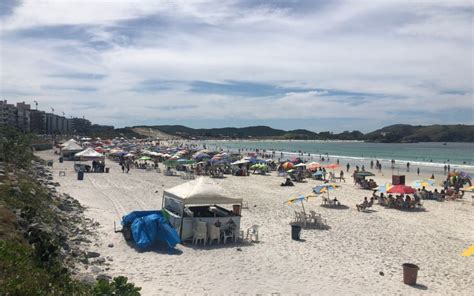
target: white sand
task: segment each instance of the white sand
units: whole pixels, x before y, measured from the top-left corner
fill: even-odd
[[[460,253],[474,242],[474,211],[470,194],[465,196],[464,201],[423,201],[427,212],[406,212],[374,205],[374,212],[360,213],[353,207],[372,192],[359,189],[349,180],[339,190],[330,193],[351,208],[345,209],[328,209],[320,206],[320,197],[305,203],[306,211],[313,210],[322,214],[330,226],[329,230],[302,230],[302,241],[292,241],[289,223],[294,215],[294,209],[301,210],[299,205],[288,206],[283,204],[289,198],[311,193],[311,188],[321,182],[310,180],[306,183],[297,183],[295,187],[280,187],[283,178],[273,176],[228,177],[215,181],[236,196],[243,197],[249,204],[249,210],[243,210],[242,228],[246,229],[254,224],[260,225],[260,242],[251,244],[231,244],[208,247],[178,244],[179,253],[171,255],[163,251],[139,253],[125,242],[121,234],[113,232],[113,222],[119,223],[121,216],[133,210],[161,209],[162,185],[165,189],[186,181],[176,177],[168,177],[152,172],[133,170],[128,174],[123,174],[116,163],[108,162],[112,172],[108,174],[86,174],[84,181],[78,181],[71,162],[57,163],[51,151],[37,153],[45,159],[54,159],[55,180],[62,184],[58,191],[68,193],[87,207],[85,214],[102,224],[96,250],[103,256],[113,256],[108,273],[113,276],[124,275],[141,287],[144,295],[184,294],[231,294],[242,293],[321,294],[326,295],[343,294],[370,295],[442,294],[473,295],[474,257],[462,257]],[[421,267],[418,276],[418,288],[404,285],[402,281],[402,263],[414,263]],[[375,176],[376,182],[389,181],[389,176]],[[66,177],[58,177],[58,170],[66,170]],[[417,177],[409,175],[406,183],[412,182]],[[114,248],[107,247],[113,242]]]

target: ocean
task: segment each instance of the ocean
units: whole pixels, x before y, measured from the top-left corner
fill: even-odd
[[[303,153],[306,159],[317,161],[321,160],[320,156],[325,158],[326,162],[329,154],[329,162],[335,162],[339,159],[341,165],[348,163],[352,165],[366,165],[372,160],[374,161],[379,160],[384,167],[388,168],[392,159],[395,160],[396,168],[405,170],[407,161],[412,169],[416,170],[417,167],[426,168],[435,171],[443,170],[444,165],[450,165],[451,168],[470,172],[474,172],[474,143],[441,143],[437,142],[415,143],[370,143],[350,141],[333,141],[267,140],[221,140],[219,141],[208,141],[200,142],[207,145],[209,148],[233,151],[243,150],[244,154],[246,151],[265,150],[268,154],[275,150],[275,157],[284,159],[293,157]]]

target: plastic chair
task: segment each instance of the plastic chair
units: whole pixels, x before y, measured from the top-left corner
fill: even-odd
[[[246,241],[247,239],[248,241],[250,236],[250,240],[253,241],[253,237],[255,237],[255,241],[258,242],[258,238],[259,232],[258,234],[259,226],[257,225],[252,225],[251,227],[247,229]]]
[[[204,241],[203,242],[205,246],[206,245],[207,237],[207,226],[206,222],[204,222],[198,221],[195,230],[194,228],[193,239],[193,243],[196,244],[200,240]]]
[[[228,229],[222,231],[224,244],[228,243],[227,242],[227,238],[228,240],[229,238],[234,240],[235,243],[235,235],[234,230]]]
[[[212,224],[208,226],[208,230],[209,242],[211,246],[214,240],[217,240],[219,244],[220,242],[220,228]]]

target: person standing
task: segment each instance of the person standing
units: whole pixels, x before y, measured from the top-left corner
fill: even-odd
[[[373,169],[374,163],[372,159],[370,163],[370,168]]]
[[[406,165],[407,167],[407,172],[409,172],[410,164],[408,161]]]
[[[419,177],[420,172],[420,168],[417,168],[417,174]]]
[[[347,162],[346,169],[347,167],[347,172],[349,172],[350,166],[349,162],[348,164]]]

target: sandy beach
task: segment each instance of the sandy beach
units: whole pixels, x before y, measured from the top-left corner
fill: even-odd
[[[354,206],[372,193],[355,186],[350,178],[340,184],[341,188],[331,192],[331,196],[335,196],[348,208],[334,209],[321,207],[321,196],[304,203],[307,211],[314,210],[328,221],[328,230],[308,229],[302,230],[302,241],[291,240],[289,223],[293,220],[295,210],[301,210],[300,204],[288,205],[283,203],[290,198],[310,194],[313,187],[322,182],[312,180],[289,187],[279,187],[283,179],[274,172],[267,176],[255,175],[248,177],[227,176],[223,179],[211,179],[236,197],[242,197],[250,206],[242,212],[242,230],[256,224],[260,226],[260,242],[206,246],[178,245],[176,252],[169,254],[165,249],[140,253],[127,244],[120,233],[114,233],[114,221],[119,226],[121,217],[131,211],[160,209],[164,189],[186,182],[178,177],[168,177],[156,172],[134,169],[128,174],[124,174],[116,163],[108,160],[109,174],[86,174],[83,181],[78,181],[71,162],[58,163],[53,151],[44,151],[36,154],[45,159],[54,159],[54,181],[61,183],[58,191],[69,194],[86,207],[85,215],[101,224],[95,251],[113,259],[105,272],[112,276],[123,275],[142,288],[142,295],[198,294],[220,295],[225,294],[257,294],[382,295],[432,294],[441,295],[473,295],[474,291],[472,272],[474,268],[474,257],[464,257],[460,254],[474,242],[474,207],[471,201],[471,194],[466,194],[463,200],[440,202],[428,200],[423,201],[426,212],[401,211],[374,205],[372,212],[358,212]],[[420,268],[418,275],[418,286],[413,287],[403,284],[402,263],[416,263]],[[373,178],[379,183],[390,182],[391,176],[389,171],[377,176]],[[421,178],[412,173],[406,176],[407,184]],[[66,171],[66,176],[59,176],[59,171]]]

